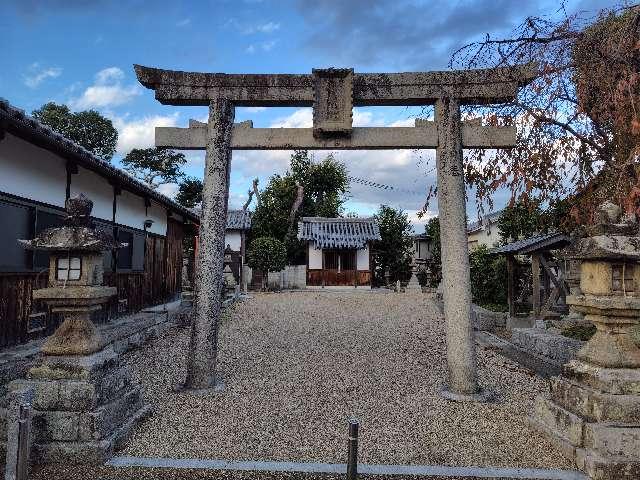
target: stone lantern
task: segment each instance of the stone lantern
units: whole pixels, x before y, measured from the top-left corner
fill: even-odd
[[[90,227],[90,216],[93,204],[87,197],[81,196],[67,200],[67,217],[64,226],[45,230],[32,240],[18,240],[28,249],[50,252],[49,269],[49,287],[33,291],[33,300],[40,300],[49,305],[53,313],[61,314],[64,318],[63,322],[53,335],[47,339],[42,348],[42,352],[47,355],[87,355],[100,350],[105,346],[91,320],[91,314],[99,309],[118,293],[116,287],[103,286],[103,252],[124,246],[117,243],[110,235]]]
[[[640,239],[636,220],[621,221],[621,209],[608,201],[598,209],[599,223],[587,229],[586,235],[574,244],[570,256],[581,261],[579,293],[567,297],[567,304],[596,326],[596,333],[577,354],[575,359],[564,365],[562,375],[551,380],[551,398],[537,398],[533,424],[551,436],[562,448],[591,478],[605,480],[640,479],[640,349],[634,342],[632,331],[640,322]]]
[[[33,298],[47,303],[53,312],[63,315],[63,322],[52,336],[47,339],[42,348],[42,354],[29,371],[27,379],[13,381],[8,386],[10,391],[29,387],[35,392],[33,401],[34,457],[40,463],[84,463],[101,464],[113,454],[114,449],[150,410],[143,402],[140,387],[133,382],[129,368],[121,363],[112,346],[101,337],[89,317],[116,294],[116,288],[103,285],[103,251],[121,247],[110,235],[91,228],[90,216],[93,203],[83,195],[67,200],[67,216],[65,226],[45,230],[34,239],[20,241],[26,248],[50,252],[49,287],[33,291]]]

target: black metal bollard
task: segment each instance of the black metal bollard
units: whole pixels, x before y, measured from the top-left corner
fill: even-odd
[[[359,422],[355,419],[350,419],[349,424],[348,456],[347,465],[347,480],[356,480],[358,475],[357,468],[358,444]]]

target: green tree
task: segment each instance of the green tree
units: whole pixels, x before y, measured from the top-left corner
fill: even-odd
[[[177,193],[175,198],[176,202],[185,207],[190,209],[199,206],[202,202],[203,181],[194,177],[186,177],[179,184]]]
[[[286,249],[284,243],[277,239],[270,237],[260,237],[253,240],[247,254],[247,263],[253,269],[262,272],[262,289],[265,291],[268,278],[268,272],[275,272],[283,270],[286,264]]]
[[[522,199],[504,208],[498,219],[497,225],[503,242],[508,243],[531,236],[543,230],[542,212],[539,202],[532,200],[526,200]]]
[[[507,270],[506,261],[503,256],[493,255],[489,254],[489,248],[485,245],[481,245],[469,254],[471,288],[472,298],[474,303],[484,306],[492,310],[503,310],[507,302]]]
[[[397,210],[385,205],[381,205],[378,211],[374,216],[379,224],[381,240],[375,242],[374,247],[376,254],[374,258],[374,271],[377,282],[381,283],[385,277],[385,272],[389,272],[390,281],[394,282],[398,280],[405,281],[411,277],[411,259],[413,246],[412,227],[407,214],[401,210]]]
[[[78,112],[71,112],[67,106],[50,102],[32,112],[33,117],[42,123],[50,127],[70,140],[80,145],[102,160],[107,161],[111,160],[116,150],[118,134],[111,121],[94,110],[90,110]]]
[[[430,274],[431,287],[437,287],[441,281],[442,275],[441,246],[439,217],[434,217],[429,220],[425,226],[425,233],[431,237],[431,256],[432,254],[431,262],[429,266]]]
[[[314,162],[306,151],[295,151],[291,156],[289,170],[283,175],[273,175],[265,188],[260,194],[260,202],[256,209],[252,218],[251,243],[253,238],[272,237],[281,240],[285,244],[288,262],[292,264],[304,262],[305,256],[305,244],[297,239],[297,221],[304,216],[318,216],[334,218],[340,216],[345,199],[344,195],[348,190],[347,168],[330,155],[319,162]],[[303,196],[299,207],[292,212],[300,191],[302,186]]]
[[[508,243],[542,233],[553,232],[570,232],[576,225],[570,214],[572,203],[570,199],[562,199],[553,201],[546,209],[541,208],[539,201],[531,199],[521,199],[504,208],[498,219],[498,227],[503,242]]]
[[[126,155],[122,161],[125,170],[154,189],[158,188],[161,184],[178,183],[184,176],[180,168],[187,162],[184,154],[171,150],[155,148],[147,148],[145,149],[134,149]]]

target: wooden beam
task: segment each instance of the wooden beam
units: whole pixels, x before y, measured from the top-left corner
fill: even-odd
[[[486,104],[507,102],[514,98],[518,88],[534,79],[538,69],[535,64],[489,69],[425,72],[385,73],[356,73],[353,77],[353,106],[395,105],[429,105],[441,98],[458,98],[461,104]],[[208,106],[213,99],[224,98],[233,102],[235,106],[312,106],[314,100],[313,77],[309,74],[230,74],[174,71],[133,65],[139,82],[146,87],[155,90],[157,100],[166,105],[193,105]]]
[[[513,255],[506,255],[507,265],[507,296],[509,316],[514,317],[516,313],[515,306],[515,260]]]
[[[540,315],[540,302],[541,298],[540,285],[540,259],[539,261],[540,253],[534,253],[531,257],[532,265],[533,307],[534,317],[538,318]]]
[[[236,150],[291,150],[295,149],[314,150],[348,150],[411,149],[434,148],[438,146],[437,129],[434,122],[416,120],[416,127],[354,127],[350,137],[339,137],[328,139],[314,137],[312,128],[253,128],[249,122],[234,124],[231,147]],[[462,136],[464,148],[508,148],[514,146],[516,141],[516,127],[504,127],[482,126],[477,122],[463,122]],[[190,150],[204,150],[206,143],[206,124],[191,121],[189,128],[166,127],[156,127],[156,139],[155,143],[157,147]]]
[[[570,295],[567,288],[562,274],[562,271],[559,267],[560,272],[560,276],[557,278],[552,270],[550,265],[547,260],[543,254],[540,255],[540,261],[549,278],[554,284],[556,288],[561,288],[566,295]]]

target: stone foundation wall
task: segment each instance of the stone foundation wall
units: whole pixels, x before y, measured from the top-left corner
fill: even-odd
[[[156,337],[173,324],[175,318],[180,311],[178,307],[179,302],[169,305],[166,312],[157,307],[119,320],[108,324],[100,325],[97,330],[112,344],[115,352],[120,354],[137,348]],[[7,434],[6,425],[6,396],[8,392],[8,384],[12,381],[25,378],[28,371],[38,359],[40,354],[40,348],[45,339],[43,339],[4,350],[0,355],[0,466],[4,463],[5,458],[4,443]]]
[[[564,364],[573,359],[577,351],[586,343],[579,340],[566,337],[552,331],[533,328],[517,328],[512,330],[512,342],[516,345],[528,351],[547,358],[560,365]]]
[[[306,288],[306,265],[287,265],[284,270],[277,272],[269,272],[268,277],[268,285],[270,289],[302,289]]]
[[[492,332],[498,329],[502,329],[506,327],[508,314],[501,312],[494,312],[474,304],[472,307],[472,318],[474,329],[479,330]]]

